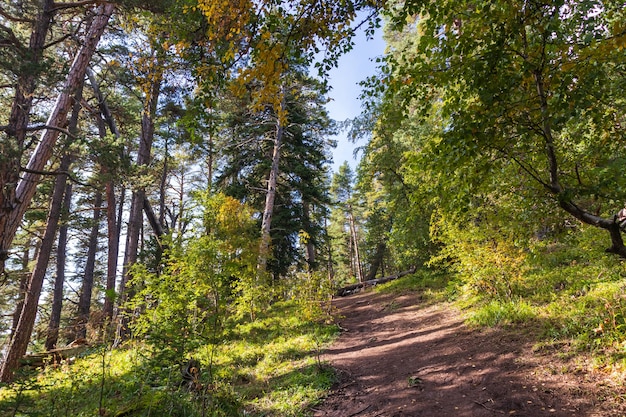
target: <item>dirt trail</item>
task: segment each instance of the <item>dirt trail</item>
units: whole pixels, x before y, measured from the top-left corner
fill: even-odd
[[[340,326],[346,330],[325,353],[324,359],[339,371],[340,381],[323,403],[314,409],[314,416],[359,417],[396,417],[400,416],[443,417],[523,416],[528,417],[563,416],[625,416],[624,406],[614,401],[618,388],[611,387],[601,374],[592,373],[556,357],[555,353],[538,353],[532,351],[532,342],[528,336],[498,329],[480,331],[467,329],[457,311],[442,304],[427,306],[421,302],[418,294],[395,296],[367,292],[336,300]]]

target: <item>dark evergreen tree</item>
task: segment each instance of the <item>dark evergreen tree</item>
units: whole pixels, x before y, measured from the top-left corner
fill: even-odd
[[[285,102],[286,120],[284,124],[284,137],[282,142],[271,232],[271,245],[272,251],[267,267],[275,278],[285,274],[294,265],[305,266],[307,258],[311,259],[310,250],[320,238],[323,227],[323,216],[318,214],[329,202],[325,176],[331,145],[328,136],[334,129],[334,124],[329,118],[324,108],[325,100],[325,89],[320,82],[306,75],[302,67],[289,76],[293,81],[285,87]],[[273,148],[273,137],[276,133],[276,121],[278,116],[272,106],[265,106],[261,111],[254,111],[249,97],[230,100],[229,124],[222,134],[230,136],[231,140],[224,150],[217,179],[218,184],[227,194],[249,203],[262,213],[265,202],[266,183],[270,170]],[[309,247],[309,256],[301,248],[301,243]]]

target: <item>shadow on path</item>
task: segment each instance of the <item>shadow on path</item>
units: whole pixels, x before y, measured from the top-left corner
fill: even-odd
[[[421,306],[418,294],[398,296],[363,293],[334,301],[342,317],[338,322],[346,331],[325,353],[323,358],[339,371],[340,381],[324,402],[313,410],[315,417],[331,416],[344,417],[395,417],[399,416],[446,417],[520,416],[531,417],[556,416],[619,416],[595,404],[593,382],[583,373],[576,375],[569,373],[548,372],[541,366],[547,359],[533,354],[530,338],[507,330],[491,329],[482,331],[466,329],[458,311],[444,305]]]

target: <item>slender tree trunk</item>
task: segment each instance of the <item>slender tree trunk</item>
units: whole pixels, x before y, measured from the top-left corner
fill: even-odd
[[[328,227],[328,220],[326,216],[324,218],[324,227],[326,239],[327,239],[328,255],[327,265],[329,282],[332,283],[334,279],[335,274],[334,267],[333,250],[332,239],[329,238]]]
[[[36,264],[29,281],[20,318],[6,354],[4,363],[0,371],[0,381],[9,383],[13,377],[13,373],[19,362],[26,352],[36,318],[38,303],[50,256],[53,246],[61,211],[65,187],[66,175],[60,174],[56,179],[49,213],[40,251]]]
[[[351,237],[353,243],[352,252],[354,256],[353,260],[356,274],[359,282],[363,282],[363,274],[360,256],[359,243],[358,235],[353,213],[351,207],[349,207],[348,215],[348,219]]]
[[[264,211],[262,219],[261,232],[261,237],[257,270],[259,275],[266,273],[268,259],[270,255],[271,231],[271,226],[276,195],[277,182],[279,174],[279,167],[284,130],[283,122],[280,115],[285,112],[285,92],[283,87],[281,92],[283,96],[281,101],[279,115],[277,119],[277,125],[272,156],[272,162],[268,180],[267,191]]]
[[[130,269],[137,262],[139,247],[139,243],[143,222],[143,209],[146,196],[144,188],[139,188],[133,191],[131,207],[127,232],[127,243],[125,251],[123,270],[119,292],[121,305],[133,296],[132,289],[128,287],[128,283],[131,278]],[[161,86],[162,78],[162,73],[155,73],[147,96],[142,116],[142,128],[136,164],[141,168],[150,165],[152,144],[154,137],[154,123]],[[117,318],[116,344],[127,338],[129,334],[127,314],[122,313]]]
[[[51,312],[46,337],[45,346],[47,350],[55,349],[58,338],[62,308],[65,277],[66,251],[68,226],[67,221],[69,216],[72,194],[72,184],[68,183],[65,175],[57,178],[57,181],[63,181],[65,189],[61,211],[63,219],[62,225],[59,229],[56,264],[57,268],[53,292],[53,296]],[[77,89],[68,129],[73,136],[77,135],[78,131],[78,122],[81,109],[82,92],[84,83],[81,83],[80,87]],[[73,155],[67,150],[61,159],[60,172],[68,172],[73,161]],[[69,137],[68,141],[73,141]]]
[[[58,340],[64,292],[66,255],[68,228],[67,221],[70,208],[72,193],[72,184],[66,182],[62,208],[63,223],[59,228],[57,249],[56,268],[56,277],[54,282],[53,295],[51,310],[46,336],[45,347],[48,351],[55,348]],[[71,159],[70,155],[63,158]]]
[[[42,171],[49,159],[60,133],[58,129],[47,129],[43,134],[27,165],[28,172],[24,173],[14,192],[7,188],[10,181],[17,179],[17,174],[4,179],[5,168],[1,169],[2,176],[0,184],[3,196],[0,202],[0,261],[6,258],[16,232],[23,216],[29,206],[40,179],[38,172]],[[62,91],[58,97],[46,125],[61,128],[65,126],[67,115],[71,108],[76,91],[82,83],[87,66],[107,25],[109,19],[114,10],[115,4],[107,3],[98,7],[81,47],[77,53],[71,66]],[[19,158],[14,165],[10,164],[8,171],[16,173],[19,166]],[[46,6],[49,2],[52,8],[54,2],[45,1]]]
[[[77,339],[86,337],[87,324],[89,320],[93,287],[94,283],[95,262],[98,249],[98,244],[99,228],[101,216],[102,193],[97,190],[94,199],[94,208],[92,222],[92,228],[90,234],[88,246],[88,250],[83,280],[80,292],[77,313],[77,329],[74,337]]]
[[[372,259],[370,269],[364,278],[364,282],[365,281],[373,280],[375,278],[378,271],[382,266],[385,253],[387,247],[385,242],[381,242],[377,244],[376,251]],[[384,270],[383,273],[384,276]]]
[[[117,270],[117,261],[119,250],[119,236],[117,232],[116,209],[116,201],[114,185],[112,180],[108,180],[106,184],[106,195],[107,235],[108,248],[107,257],[107,269],[105,295],[103,311],[105,320],[111,322],[113,315],[113,309],[115,285]]]
[[[313,234],[311,223],[310,214],[310,203],[307,201],[302,201],[302,206],[303,204],[304,230],[310,235],[305,243],[305,259],[307,263],[309,274],[315,269],[316,265],[316,254],[315,245],[311,237]]]
[[[165,138],[164,149],[163,166],[163,170],[162,170],[159,188],[159,215],[158,219],[160,224],[163,225],[165,224],[165,219],[166,203],[165,199],[167,182],[169,157],[169,150],[168,148],[169,142],[167,138]]]
[[[11,331],[9,340],[11,340],[16,330],[23,307],[30,275],[29,269],[28,269],[30,261],[30,250],[32,239],[29,239],[24,251],[22,258],[22,271],[20,275],[19,291],[15,309],[13,316]],[[40,240],[36,239],[34,244],[33,259],[37,259],[40,247]]]
[[[107,244],[108,242],[106,284],[103,311],[105,323],[112,323],[114,307],[115,293],[115,286],[117,273],[121,219],[121,212],[123,205],[123,191],[120,204],[120,213],[116,215],[117,201],[116,203],[115,184],[113,178],[113,174],[109,172],[106,166],[102,164],[101,169],[107,179],[105,185],[107,229]],[[115,137],[119,139],[119,132],[114,118],[100,89],[96,76],[92,70],[88,68],[87,73],[92,89],[97,100],[100,114],[97,117],[99,129],[101,137],[106,136],[106,125]]]
[[[12,214],[20,204],[28,205],[29,202],[21,202],[16,195],[16,188],[19,181],[20,167],[35,90],[40,77],[41,62],[48,32],[54,15],[54,0],[44,0],[41,10],[33,26],[29,42],[28,50],[22,55],[29,58],[18,72],[16,83],[15,94],[12,104],[5,137],[0,142],[0,271],[4,271],[4,262],[8,258],[9,252],[19,221],[16,223]]]
[[[213,179],[214,157],[214,151],[213,149],[214,145],[213,140],[213,136],[210,132],[208,140],[208,148],[209,150],[207,162],[207,189],[212,192],[213,186]]]

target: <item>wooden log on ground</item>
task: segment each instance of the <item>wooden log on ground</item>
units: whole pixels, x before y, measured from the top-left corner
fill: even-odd
[[[75,344],[73,343],[65,347],[51,350],[49,351],[26,355],[20,360],[20,366],[42,367],[42,366],[53,363],[57,363],[78,356],[91,347],[87,343],[79,344]]]
[[[355,293],[358,289],[385,283],[416,272],[417,267],[412,267],[411,269],[392,275],[376,279],[369,280],[358,283],[345,286],[341,288],[336,291],[336,295],[342,297]]]

